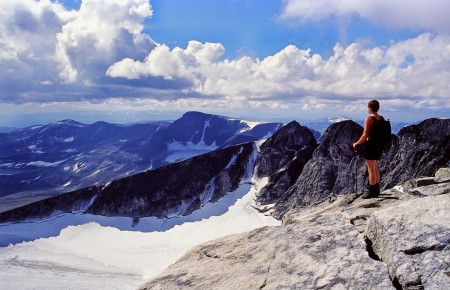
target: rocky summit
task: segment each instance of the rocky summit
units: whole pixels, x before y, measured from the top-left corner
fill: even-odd
[[[365,200],[353,198],[349,195],[341,195],[315,205],[289,211],[284,217],[282,226],[260,228],[246,233],[229,236],[203,244],[192,249],[162,273],[144,285],[139,289],[361,289],[450,289],[450,193],[450,177],[429,178],[424,182],[417,178],[405,184],[405,190],[398,188],[384,191],[381,198]],[[423,192],[421,196],[413,193],[417,191]]]
[[[274,217],[281,218],[287,211],[294,208],[317,203],[337,194],[353,194],[362,192],[368,183],[368,176],[364,159],[352,149],[351,144],[361,136],[363,128],[352,120],[348,120],[333,124],[326,130],[320,141],[319,146],[315,149],[310,158],[298,174],[297,180],[283,193],[279,194],[280,198],[275,203]],[[390,188],[409,179],[433,175],[440,167],[450,167],[450,119],[428,119],[417,125],[406,127],[401,130],[398,135],[392,135],[392,139],[387,149],[383,154],[380,163],[381,186],[385,189]]]
[[[269,182],[260,192],[258,196],[258,202],[262,204],[268,204],[277,202],[290,187],[296,182],[306,163],[308,162],[317,146],[317,143],[312,132],[307,128],[294,121],[286,125],[260,146],[256,169],[256,177],[269,177]]]

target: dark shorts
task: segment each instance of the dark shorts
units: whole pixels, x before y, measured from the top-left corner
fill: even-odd
[[[375,144],[369,140],[363,143],[364,144],[363,149],[363,153],[364,159],[369,160],[380,160],[382,154],[382,150]]]

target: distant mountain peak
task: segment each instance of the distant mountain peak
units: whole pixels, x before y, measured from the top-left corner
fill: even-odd
[[[62,120],[49,124],[50,125],[63,125],[80,126],[85,126],[85,124],[79,122],[71,119],[64,119],[66,120]]]
[[[336,123],[348,120],[350,120],[351,119],[344,116],[337,116],[335,117],[326,117],[318,120],[315,122],[321,122]]]

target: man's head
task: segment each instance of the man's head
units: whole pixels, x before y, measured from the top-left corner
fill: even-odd
[[[378,111],[380,107],[379,102],[376,100],[370,100],[368,104],[368,108],[373,112],[378,112]]]

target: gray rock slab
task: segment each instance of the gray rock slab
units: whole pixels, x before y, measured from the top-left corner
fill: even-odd
[[[391,207],[374,212],[369,220],[364,234],[371,240],[373,250],[389,268],[390,276],[396,278],[403,289],[450,289],[450,194],[413,199]]]
[[[348,220],[344,215],[338,214],[311,217],[285,226],[261,228],[247,233],[230,236],[203,244],[193,249],[157,277],[139,289],[325,289],[394,289],[389,277],[386,265],[369,257],[363,237]]]

